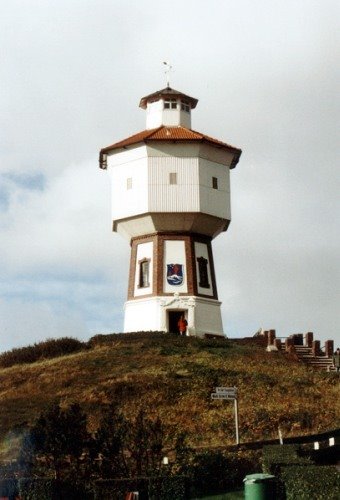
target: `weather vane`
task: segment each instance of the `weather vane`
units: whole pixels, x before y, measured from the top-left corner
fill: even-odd
[[[172,67],[170,63],[166,61],[163,62],[163,63],[166,67],[165,71],[167,87],[170,87],[170,74]]]

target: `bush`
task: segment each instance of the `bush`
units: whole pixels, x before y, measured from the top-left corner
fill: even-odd
[[[277,476],[280,474],[281,467],[285,465],[310,465],[311,461],[309,457],[304,457],[300,455],[301,451],[300,445],[292,444],[285,445],[272,445],[264,446],[263,449],[262,464],[263,472]]]
[[[138,340],[147,340],[153,342],[155,341],[161,345],[164,340],[165,332],[147,331],[139,331],[141,332],[120,333],[102,334],[98,334],[90,338],[87,344],[90,348],[97,346],[105,345],[109,345],[115,342],[123,340],[127,342]]]
[[[121,334],[117,334],[114,333],[110,334],[98,334],[92,337],[88,340],[87,344],[91,349],[95,347],[95,346],[99,346],[112,343],[118,340],[119,339]]]
[[[185,500],[188,496],[186,490],[186,482],[187,478],[183,476],[159,476],[155,477],[143,477],[103,480],[95,481],[95,500],[124,500],[127,492],[139,491],[139,500],[157,500],[161,498],[163,500]]]
[[[41,478],[37,479],[23,478],[19,480],[19,491],[20,497],[26,500],[62,500],[66,499],[79,500],[91,500],[92,496],[85,493],[85,491],[72,485],[71,483],[59,481],[52,479]]]
[[[87,416],[76,402],[63,409],[58,404],[52,404],[46,411],[42,413],[28,433],[24,437],[19,457],[19,461],[24,467],[32,470],[35,466],[39,468],[39,464],[43,463],[44,467],[54,474],[56,479],[61,479],[65,477],[65,471],[69,472],[75,466],[80,472],[79,465],[80,461],[88,458],[88,449],[91,444],[90,436],[87,431]]]
[[[105,480],[99,480],[95,482],[94,490],[95,494],[94,499],[97,500],[125,500],[126,494],[128,492],[135,491],[139,491],[139,500],[148,500],[148,487],[149,479],[144,477],[140,477],[138,478],[111,479]]]
[[[14,479],[4,479],[0,480],[0,497],[7,497],[11,500],[13,500],[18,496],[19,490],[18,492],[18,487],[17,480],[13,478]]]
[[[340,497],[340,474],[335,467],[329,466],[322,466],[311,465],[307,466],[284,466],[281,470],[281,478],[285,485],[286,497],[287,500],[293,500],[298,498],[300,500],[338,500]]]
[[[5,368],[12,366],[16,364],[33,363],[39,360],[53,358],[78,352],[86,348],[86,344],[74,338],[65,337],[58,339],[51,339],[25,347],[13,349],[0,354],[0,367]]]
[[[148,495],[149,500],[157,500],[161,498],[163,500],[184,500],[188,498],[187,485],[187,478],[184,476],[160,476],[155,478],[150,478],[149,482]]]
[[[198,496],[206,494],[222,493],[235,486],[237,482],[237,469],[234,464],[232,459],[230,459],[220,451],[208,451],[203,453],[196,455],[188,471],[192,481],[193,493],[192,491],[193,496]]]
[[[329,446],[315,450],[310,450],[310,455],[313,462],[318,465],[331,465],[337,463],[340,456],[340,444],[337,444],[333,446]]]

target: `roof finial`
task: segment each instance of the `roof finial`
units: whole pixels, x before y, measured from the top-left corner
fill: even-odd
[[[171,62],[165,61],[163,63],[166,67],[165,73],[166,77],[166,81],[168,89],[170,86],[170,72],[172,68],[172,67],[170,63]]]

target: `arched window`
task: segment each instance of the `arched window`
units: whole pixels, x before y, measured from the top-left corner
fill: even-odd
[[[146,259],[144,258],[138,262],[139,266],[139,280],[138,287],[141,288],[145,288],[150,286],[149,278],[150,266],[150,259]]]
[[[201,256],[201,257],[197,258],[199,275],[199,286],[203,288],[210,288],[208,273],[208,260]]]

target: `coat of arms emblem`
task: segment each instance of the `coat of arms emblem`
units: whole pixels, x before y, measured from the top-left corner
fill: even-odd
[[[181,285],[183,282],[183,264],[179,264],[175,263],[177,264],[167,264],[167,280],[168,284],[175,286]]]

